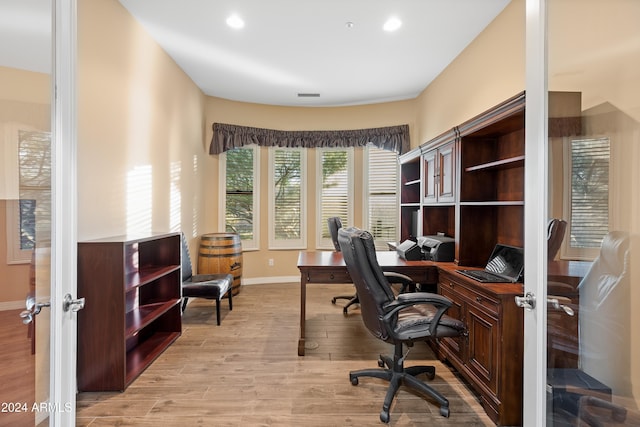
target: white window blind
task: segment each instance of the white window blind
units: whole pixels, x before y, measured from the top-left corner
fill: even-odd
[[[387,249],[387,242],[396,241],[399,237],[398,228],[399,224],[398,213],[398,174],[399,168],[397,152],[381,149],[368,144],[366,151],[366,175],[365,179],[366,191],[366,202],[367,216],[366,220],[367,228],[374,237],[378,249]]]
[[[353,199],[352,191],[353,183],[353,149],[318,149],[317,161],[318,160],[317,170],[321,172],[321,176],[317,181],[317,187],[318,203],[320,216],[317,221],[318,237],[318,248],[327,249],[332,249],[333,245],[327,223],[328,217],[340,217],[344,227],[352,223]]]
[[[224,227],[226,232],[237,233],[241,238],[243,249],[257,249],[257,226],[254,214],[258,205],[258,188],[254,188],[257,179],[258,151],[256,146],[233,149],[225,152],[225,185],[224,218],[225,222]]]
[[[37,244],[45,247],[50,244],[51,224],[51,152],[50,133],[38,131],[19,131],[18,135],[19,139],[19,191],[20,197],[19,210],[20,232],[20,250],[33,250]]]
[[[305,230],[305,181],[306,159],[305,152],[300,149],[271,148],[270,153],[270,171],[269,175],[270,183],[269,187],[270,191],[270,218],[269,222],[270,232],[270,247],[276,249],[283,249],[302,248],[306,247]]]
[[[570,239],[569,244],[571,248],[600,248],[603,237],[607,234],[609,223],[609,176],[610,142],[608,137],[607,138],[577,139],[570,141],[571,177],[570,206]]]

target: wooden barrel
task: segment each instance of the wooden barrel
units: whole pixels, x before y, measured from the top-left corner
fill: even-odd
[[[242,250],[240,236],[234,233],[210,233],[201,236],[198,257],[198,274],[212,274],[227,273],[233,275],[232,293],[235,297],[240,291],[242,272]]]

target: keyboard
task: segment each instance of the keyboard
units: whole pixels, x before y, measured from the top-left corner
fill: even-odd
[[[484,270],[455,270],[458,272],[477,281],[484,283],[508,283],[512,281],[510,280]]]

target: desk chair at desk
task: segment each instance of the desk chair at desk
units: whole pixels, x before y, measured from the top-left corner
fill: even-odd
[[[347,269],[356,287],[359,296],[363,322],[372,335],[381,340],[394,345],[394,353],[393,358],[381,355],[378,362],[381,369],[367,369],[350,372],[350,382],[357,386],[359,377],[364,376],[380,378],[390,382],[380,415],[380,420],[388,424],[390,406],[401,384],[436,400],[440,406],[440,414],[449,417],[449,402],[443,395],[425,383],[417,379],[416,375],[426,373],[428,378],[434,379],[436,369],[432,366],[420,366],[404,367],[403,345],[411,346],[416,341],[424,341],[437,338],[459,336],[466,331],[463,323],[444,314],[451,305],[451,301],[441,295],[423,292],[401,294],[396,297],[377,260],[374,242],[370,233],[353,227],[339,230],[339,242]]]
[[[404,293],[408,290],[415,290],[415,283],[407,276],[398,273],[390,272],[386,272],[384,273],[390,283],[396,283],[401,284],[400,293]],[[338,231],[343,227],[340,217],[330,217],[328,220],[328,227],[336,252],[340,252],[341,250],[338,241]],[[348,315],[348,308],[353,305],[359,303],[358,295],[355,293],[352,295],[340,295],[332,298],[332,303],[335,304],[338,299],[346,299],[350,301],[344,306],[343,311],[344,315]]]

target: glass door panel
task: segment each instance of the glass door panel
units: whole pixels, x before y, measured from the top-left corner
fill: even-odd
[[[0,171],[0,319],[0,424],[28,426],[48,423],[50,376],[50,309],[47,305],[51,298],[51,220],[52,216],[51,165],[51,102],[52,10],[50,2],[33,0],[17,1],[1,0],[0,5],[0,39],[7,41],[0,49],[0,155],[2,167]]]
[[[637,283],[640,257],[637,240],[640,227],[640,94],[640,2],[633,0],[556,0],[547,2],[548,66],[548,219],[558,219],[548,239],[547,326],[547,406],[546,424],[555,426],[590,425],[596,419],[605,425],[625,410],[627,425],[639,425],[640,371],[640,311],[634,308],[634,302],[640,301],[640,287]]]

